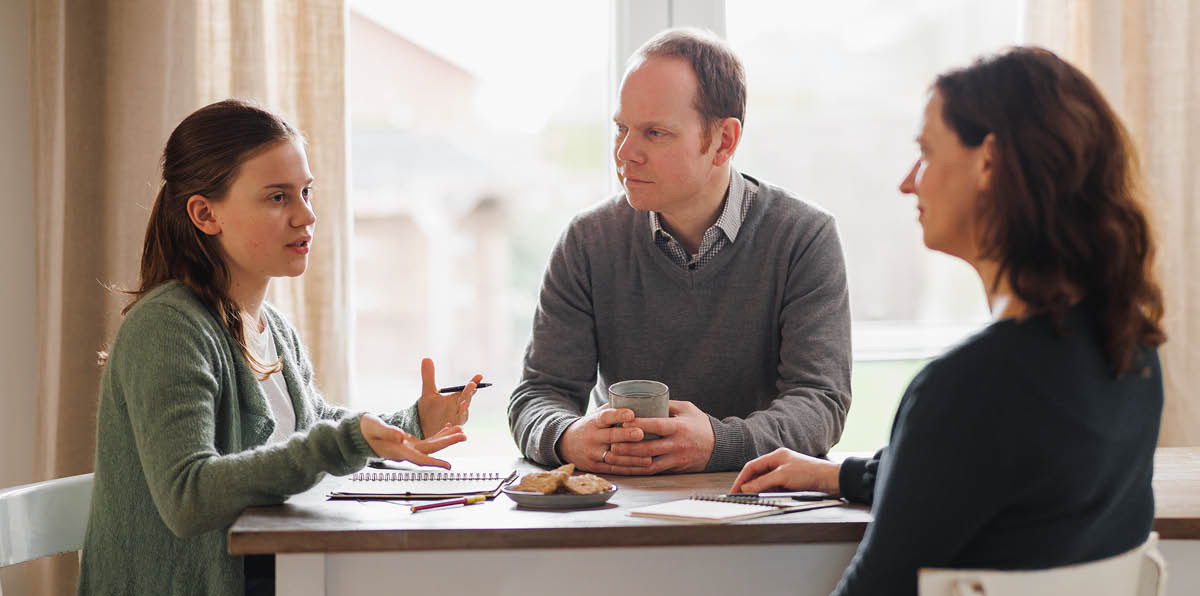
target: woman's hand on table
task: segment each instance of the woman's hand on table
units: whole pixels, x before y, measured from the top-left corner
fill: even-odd
[[[421,363],[422,392],[417,404],[422,433],[425,437],[430,437],[448,425],[461,425],[466,423],[469,417],[469,408],[478,384],[482,379],[482,375],[475,375],[462,391],[443,395],[438,392],[436,383],[434,362],[429,358],[424,358]]]
[[[752,460],[745,465],[730,488],[730,493],[751,493],[768,492],[772,489],[792,491],[807,490],[819,491],[835,496],[840,494],[838,475],[840,470],[840,465],[826,460],[807,456],[785,448],[779,448],[771,453]]]
[[[359,422],[362,435],[376,456],[394,460],[406,460],[419,465],[434,466],[447,469],[451,467],[449,463],[427,455],[466,439],[461,427],[457,425],[449,425],[442,428],[434,434],[423,440],[419,439],[397,427],[388,424],[377,417],[369,414],[364,414]]]

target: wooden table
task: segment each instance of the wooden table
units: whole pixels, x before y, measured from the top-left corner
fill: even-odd
[[[850,506],[779,515],[723,525],[695,524],[631,517],[628,509],[702,493],[720,493],[730,487],[736,473],[610,478],[620,489],[605,507],[566,511],[522,509],[503,495],[485,504],[410,513],[407,506],[388,502],[326,501],[331,479],[279,506],[248,509],[228,531],[231,554],[277,553],[278,593],[299,595],[363,593],[367,591],[502,594],[558,593],[612,595],[615,581],[624,587],[618,592],[667,594],[736,592],[752,590],[754,594],[828,594],[856,549],[871,515],[864,507]],[[1154,484],[1157,501],[1155,528],[1164,540],[1162,548],[1171,566],[1169,594],[1200,594],[1200,448],[1159,449]],[[516,467],[521,473],[539,469],[524,460],[474,460],[455,463],[457,467]]]

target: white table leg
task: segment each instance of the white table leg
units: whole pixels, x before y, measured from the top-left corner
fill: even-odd
[[[276,555],[276,594],[292,596],[326,596],[326,553],[286,553]]]

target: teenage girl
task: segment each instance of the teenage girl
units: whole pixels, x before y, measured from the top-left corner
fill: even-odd
[[[476,375],[463,391],[445,397],[436,391],[433,362],[422,361],[423,394],[412,406],[383,418],[337,407],[325,402],[314,386],[314,370],[294,327],[264,300],[271,278],[303,275],[314,240],[313,182],[302,135],[279,116],[244,102],[229,99],[201,108],[182,121],[169,137],[162,160],[163,180],[149,219],[141,262],[140,281],[104,364],[99,406],[94,486],[79,585],[79,594],[232,594],[273,592],[273,558],[229,556],[225,531],[246,507],[276,504],[315,485],[326,474],[347,475],[376,457],[449,467],[429,454],[465,439],[461,429],[480,376]]]

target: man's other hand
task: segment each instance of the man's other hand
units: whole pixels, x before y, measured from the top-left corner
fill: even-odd
[[[640,429],[646,433],[657,434],[663,438],[633,443],[617,443],[612,446],[612,454],[619,458],[641,457],[653,458],[649,466],[638,466],[614,465],[612,474],[647,475],[666,472],[683,473],[704,471],[713,453],[715,439],[709,416],[691,402],[671,400],[669,404],[669,418],[639,418],[625,424],[625,428]]]

